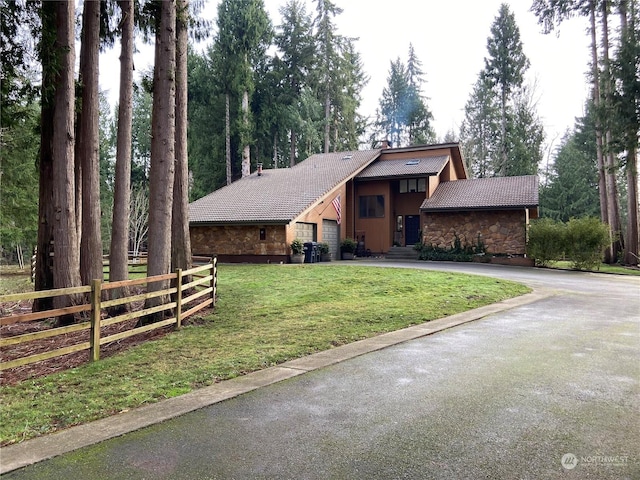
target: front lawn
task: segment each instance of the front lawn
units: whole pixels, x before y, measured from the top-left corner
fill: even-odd
[[[0,444],[6,445],[186,393],[192,390],[299,357],[358,340],[478,307],[527,293],[529,289],[523,285],[485,277],[419,270],[314,264],[310,265],[219,265],[219,299],[214,313],[160,339],[130,349],[108,358],[70,370],[0,388],[1,404]]]

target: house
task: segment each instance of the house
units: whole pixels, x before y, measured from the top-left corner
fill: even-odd
[[[456,235],[468,243],[475,244],[479,237],[491,253],[522,255],[526,252],[526,227],[530,219],[538,216],[538,181],[536,176],[469,179],[458,143],[317,154],[290,168],[260,170],[189,204],[192,251],[197,255],[216,255],[221,261],[252,262],[288,262],[291,254],[289,245],[295,237],[307,242],[315,241],[329,243],[333,258],[339,258],[339,242],[346,237],[357,239],[371,252],[385,254],[395,245],[406,246],[420,242],[449,247]]]

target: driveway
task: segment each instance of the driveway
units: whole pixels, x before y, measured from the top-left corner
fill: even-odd
[[[476,264],[357,262],[362,265],[458,271],[521,281],[544,293],[527,302],[510,305],[469,322],[305,373],[157,424],[8,473],[2,478],[57,479],[77,478],[106,479],[472,479],[639,479],[640,471],[640,278]],[[302,369],[300,362],[282,368]],[[94,428],[106,428],[104,422]]]

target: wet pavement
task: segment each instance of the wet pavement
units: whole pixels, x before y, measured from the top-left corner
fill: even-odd
[[[366,479],[519,478],[640,479],[640,278],[487,265],[371,262],[372,266],[442,269],[493,276],[524,282],[544,294],[466,319],[461,324],[426,336],[430,331],[416,329],[406,338],[396,334],[397,344],[362,354],[354,347],[343,351],[345,360],[325,354],[323,368],[309,368],[310,360],[302,359],[278,366],[277,384],[267,381],[243,394],[179,416],[163,415],[151,408],[142,416],[168,420],[2,475],[8,479],[102,479]],[[108,428],[108,421],[86,425],[84,432]],[[43,442],[24,442],[37,450]]]

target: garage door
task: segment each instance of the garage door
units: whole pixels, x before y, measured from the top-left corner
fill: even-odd
[[[308,242],[316,241],[316,224],[310,223],[295,223],[295,233],[296,237],[300,239],[303,243]]]
[[[329,244],[331,255],[332,253],[332,259],[336,260],[340,260],[339,249],[339,227],[336,221],[332,220],[323,220],[322,229],[322,241]]]

